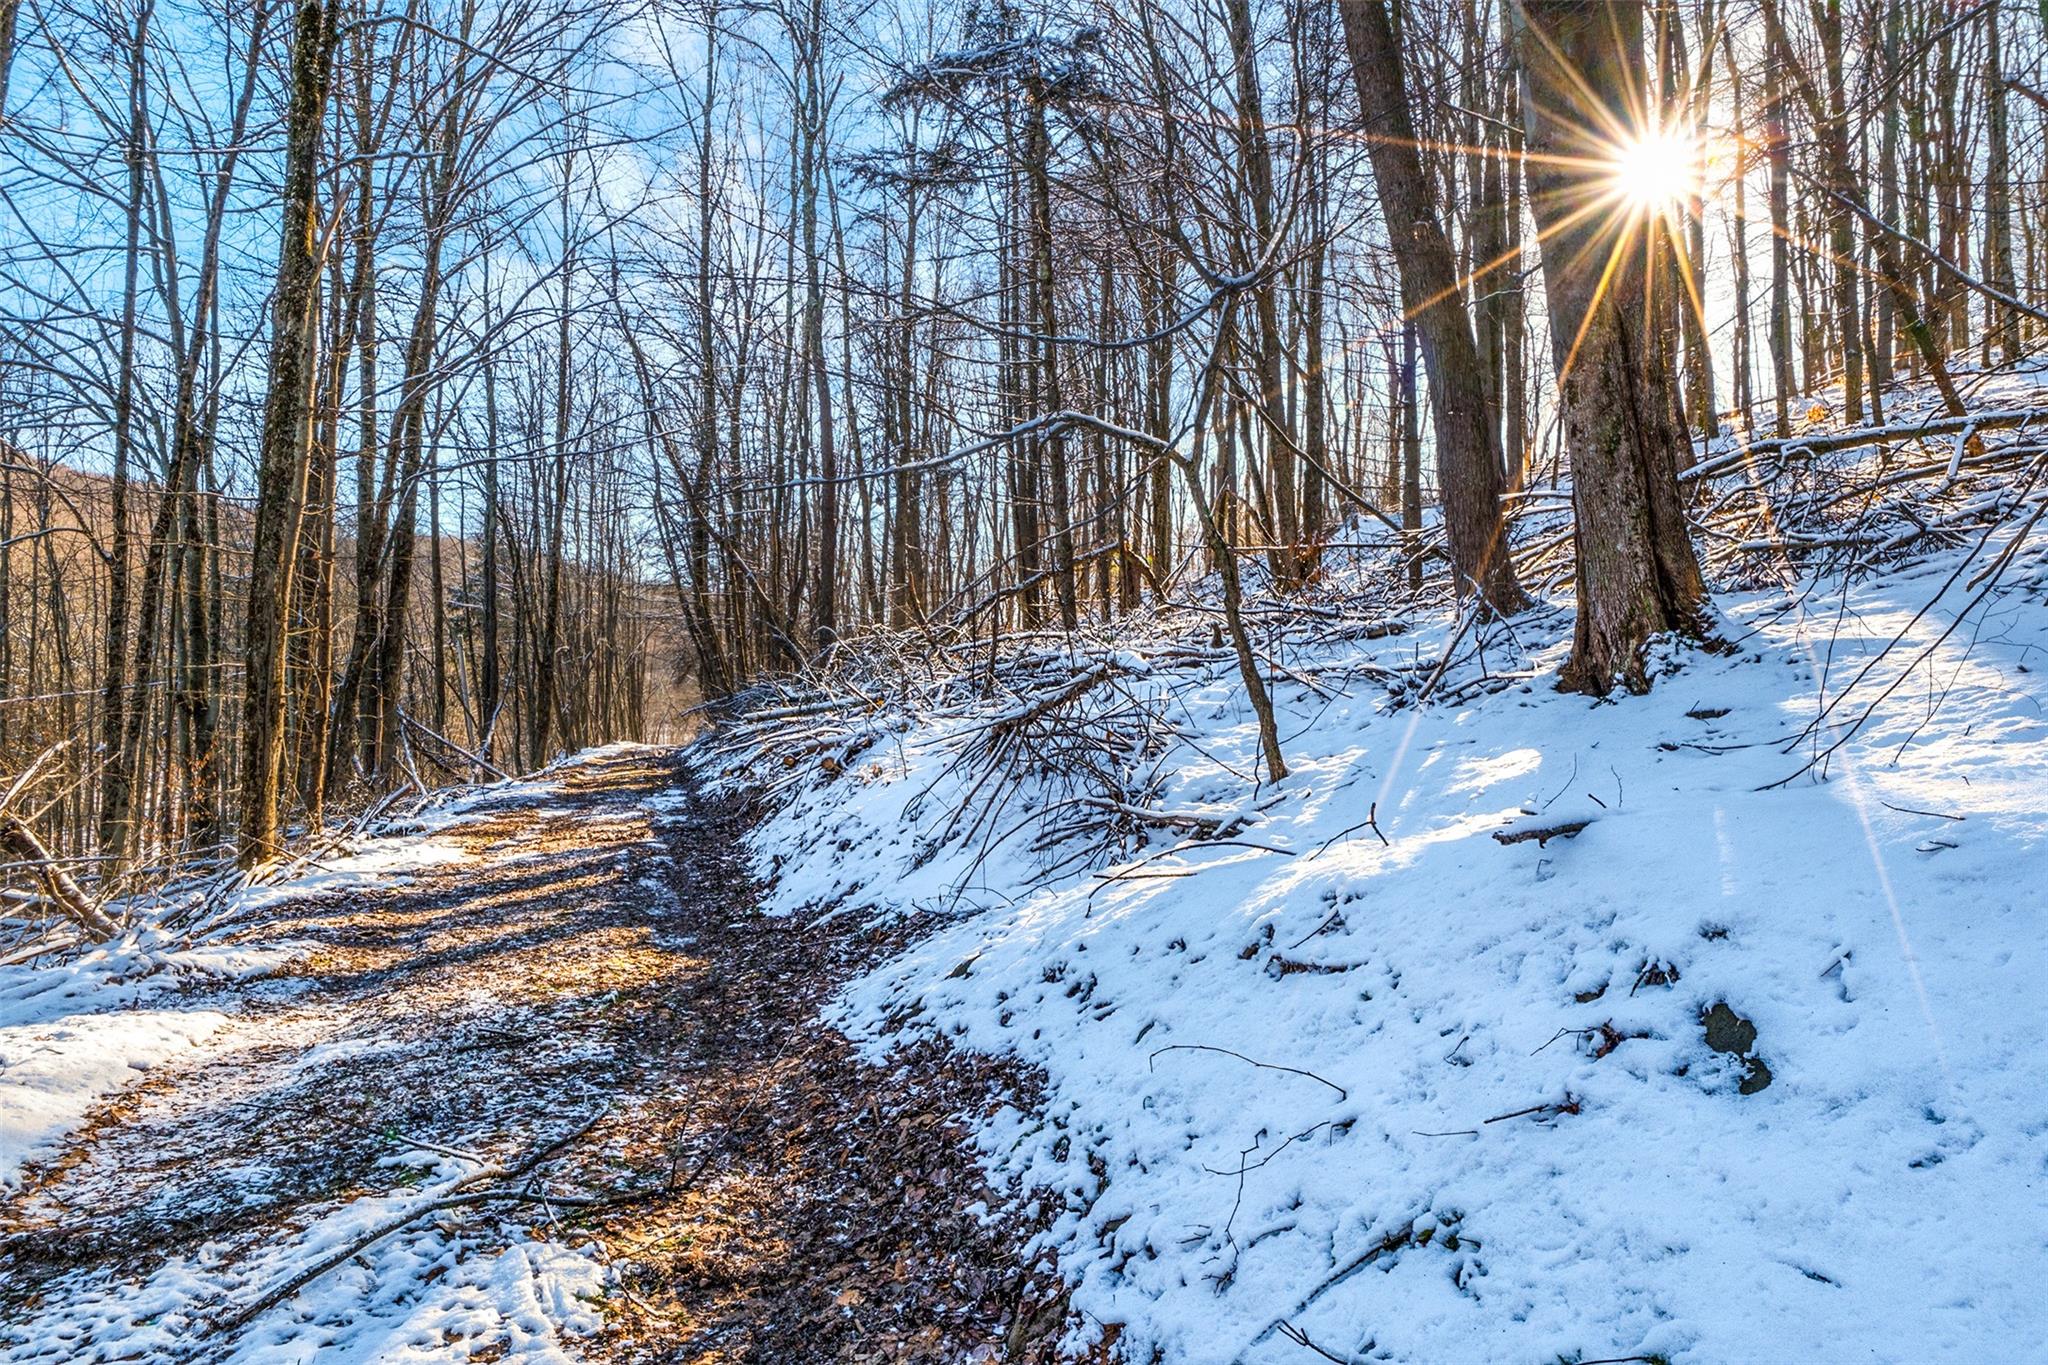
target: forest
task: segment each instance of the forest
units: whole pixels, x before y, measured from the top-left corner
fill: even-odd
[[[1038,1362],[2024,1360],[2039,1350],[2048,1249],[2009,1219],[2039,1182],[2048,1110],[2026,1087],[2048,1019],[2039,885],[2048,853],[2048,549],[2048,0],[0,0],[0,1361],[897,1360]]]

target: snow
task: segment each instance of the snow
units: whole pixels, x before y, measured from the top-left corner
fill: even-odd
[[[178,997],[205,985],[271,974],[304,950],[303,945],[288,941],[224,944],[216,934],[191,943],[154,926],[162,912],[179,904],[176,896],[152,905],[137,901],[120,909],[135,925],[121,940],[77,955],[0,968],[0,1187],[19,1188],[23,1163],[50,1157],[101,1102],[143,1078],[152,1068],[204,1043],[230,1022],[228,1013]],[[287,904],[312,896],[403,884],[421,870],[461,862],[467,855],[445,835],[508,803],[542,803],[560,794],[558,782],[536,779],[446,794],[406,820],[312,865],[290,881],[240,890],[206,919],[215,926],[258,920]]]
[[[146,932],[78,956],[43,965],[0,967],[0,1187],[17,1188],[23,1163],[56,1154],[63,1140],[103,1099],[138,1081],[156,1065],[206,1040],[229,1021],[220,1010],[172,1005],[178,987],[200,980],[255,976],[274,969],[296,950],[289,945],[256,949],[170,948]]]
[[[1122,670],[1181,723],[1148,805],[1245,815],[1234,844],[1151,830],[1134,852],[1047,880],[1026,814],[1050,806],[1050,777],[1028,777],[995,839],[941,841],[976,776],[959,758],[985,717],[897,713],[845,773],[795,784],[755,840],[777,913],[844,900],[850,911],[946,910],[942,931],[848,988],[835,1019],[885,1057],[904,1018],[971,1048],[1012,1052],[1047,1073],[1043,1115],[1004,1110],[980,1128],[986,1161],[1059,1211],[1042,1243],[1058,1250],[1086,1336],[1117,1323],[1128,1359],[1210,1362],[1336,1360],[2014,1360],[2039,1357],[2048,1269],[2048,1095],[2039,1066],[2048,1027],[2048,715],[2041,675],[2048,625],[2036,588],[2004,590],[1937,646],[1967,597],[1959,586],[1914,622],[1956,563],[1947,555],[1872,577],[1718,597],[1732,654],[1663,650],[1653,692],[1599,703],[1553,690],[1570,618],[1526,617],[1488,645],[1493,672],[1534,676],[1463,704],[1402,705],[1367,678],[1433,663],[1453,629],[1442,617],[1407,635],[1291,649],[1286,665],[1333,696],[1284,679],[1275,686],[1290,777],[1256,790],[1257,736],[1231,667]],[[1755,1063],[1708,1047],[1703,1016],[1720,1003],[1752,1023],[1767,1086],[1741,1094]],[[1841,748],[1802,774],[1895,677],[1903,684]],[[1828,713],[1819,739],[1801,733],[1872,659],[1872,675]],[[1492,835],[1583,822],[1577,834],[1503,844]]]
[[[110,1269],[73,1274],[29,1321],[0,1324],[0,1363],[207,1359],[229,1365],[435,1362],[471,1358],[563,1365],[576,1359],[565,1341],[597,1330],[609,1272],[589,1250],[539,1238],[504,1248],[466,1236],[456,1224],[424,1219],[401,1228],[233,1333],[217,1333],[217,1320],[416,1202],[444,1193],[478,1166],[459,1158],[424,1157],[396,1191],[310,1209],[300,1225],[249,1254],[234,1240],[211,1242],[158,1268],[139,1284]],[[155,917],[181,900],[125,907],[137,926],[117,942],[84,953],[0,969],[0,1182],[19,1189],[25,1163],[55,1156],[106,1099],[201,1048],[224,1052],[237,1045],[236,999],[219,986],[274,973],[307,949],[301,942],[264,937],[264,916],[307,897],[404,883],[423,870],[463,862],[469,855],[449,834],[511,804],[543,809],[563,788],[544,774],[537,778],[445,795],[283,882],[241,890],[205,918],[214,928],[193,944],[154,926]],[[304,1071],[400,1045],[391,1040],[345,1039],[309,1044],[293,1065]],[[271,1172],[246,1164],[220,1175],[230,1187],[260,1189]]]
[[[574,1365],[565,1339],[596,1332],[606,1280],[605,1265],[585,1250],[539,1239],[495,1250],[425,1219],[394,1232],[232,1333],[216,1325],[290,1277],[403,1213],[406,1206],[444,1195],[477,1166],[450,1156],[422,1168],[418,1186],[320,1209],[301,1236],[281,1240],[248,1257],[229,1257],[224,1244],[211,1243],[162,1267],[139,1285],[102,1272],[68,1281],[65,1295],[32,1320],[0,1328],[0,1359],[11,1365],[61,1361],[73,1365],[110,1361],[207,1359],[225,1365],[389,1365],[482,1358],[536,1365]]]

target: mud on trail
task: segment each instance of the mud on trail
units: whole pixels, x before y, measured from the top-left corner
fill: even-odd
[[[835,986],[917,932],[908,921],[880,931],[829,916],[760,917],[739,843],[748,811],[700,792],[671,751],[611,750],[481,805],[435,839],[449,854],[397,886],[293,900],[245,935],[312,945],[279,974],[194,999],[235,1017],[209,1041],[110,1103],[0,1209],[0,1361],[1050,1361],[1063,1318],[1055,1288],[1019,1263],[1028,1225],[974,1211],[1015,1206],[1014,1192],[989,1190],[966,1142],[963,1117],[1003,1102],[1031,1104],[1031,1080],[987,1059],[922,1044],[877,1066],[817,1018]]]

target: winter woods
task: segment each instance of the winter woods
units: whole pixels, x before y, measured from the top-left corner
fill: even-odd
[[[1265,771],[1286,771],[1246,599],[1315,593],[1327,549],[1384,555],[1389,579],[1483,615],[1514,616],[1547,581],[1514,530],[1526,510],[1569,498],[1578,632],[1565,684],[1592,693],[1646,685],[1642,648],[1659,632],[1709,633],[1692,468],[1706,439],[1777,442],[1815,424],[1879,426],[1966,410],[1972,374],[2032,355],[2046,330],[2043,13],[2016,0],[1310,3],[1250,0],[1120,6],[629,3],[613,0],[0,3],[0,772],[19,773],[62,739],[13,810],[88,887],[173,860],[272,857],[283,839],[399,787],[520,769],[604,739],[676,735],[692,703],[823,670],[887,637],[892,649],[1026,649],[1206,593],[1263,726]]]

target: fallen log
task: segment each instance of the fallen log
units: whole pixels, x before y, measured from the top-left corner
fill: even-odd
[[[1759,439],[1739,444],[1704,459],[1679,472],[1680,480],[1691,481],[1733,471],[1757,456],[1775,452],[1816,454],[1863,445],[1883,444],[1921,438],[2024,427],[2033,422],[2048,424],[2048,411],[2034,408],[1948,416],[1892,425]]]
[[[33,866],[44,885],[49,902],[75,923],[95,942],[104,942],[119,934],[119,924],[92,902],[30,827],[12,814],[0,815],[0,844],[14,857]]]

